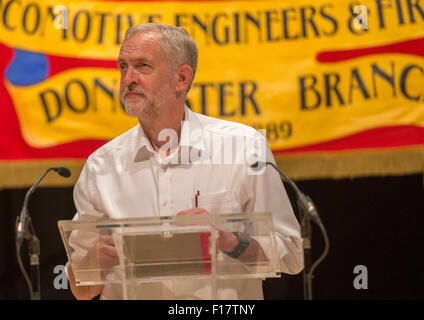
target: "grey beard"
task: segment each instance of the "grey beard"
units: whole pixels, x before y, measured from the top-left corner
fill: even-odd
[[[155,117],[157,116],[157,112],[156,107],[153,101],[149,100],[147,100],[140,102],[133,101],[129,102],[124,99],[123,104],[125,108],[125,111],[128,115],[137,117],[139,118],[144,116]]]

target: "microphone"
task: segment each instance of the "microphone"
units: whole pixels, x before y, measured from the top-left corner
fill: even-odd
[[[16,238],[18,245],[21,245],[25,237],[28,239],[29,236],[27,232],[28,222],[28,203],[30,198],[36,189],[39,184],[48,173],[48,172],[53,171],[57,172],[60,175],[67,178],[71,176],[71,173],[69,169],[64,167],[54,167],[47,169],[31,188],[27,192],[24,199],[24,203],[20,213],[20,215],[17,221],[16,232]]]
[[[258,171],[268,165],[272,166],[284,179],[295,193],[297,198],[298,205],[302,213],[301,222],[301,235],[303,240],[304,262],[304,298],[308,300],[312,300],[312,285],[313,271],[324,258],[327,254],[329,249],[329,242],[326,230],[322,223],[315,206],[310,197],[301,192],[297,185],[272,162],[257,162],[250,166],[254,170]],[[312,246],[311,245],[312,231],[310,223],[311,219],[321,228],[325,243],[325,248],[323,253],[311,267]]]
[[[63,177],[67,178],[71,176],[71,172],[68,168],[64,167],[55,167],[57,168],[52,168],[53,170]]]

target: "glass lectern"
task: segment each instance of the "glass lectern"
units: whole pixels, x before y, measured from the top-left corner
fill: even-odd
[[[119,284],[122,288],[122,298],[127,299],[141,299],[140,290],[145,283],[169,280],[188,279],[210,281],[210,299],[217,299],[217,282],[221,279],[236,279],[280,277],[280,267],[276,246],[271,213],[242,214],[219,214],[119,219],[76,221],[59,221],[58,225],[68,258],[73,270],[77,285],[96,285],[110,283]],[[217,241],[221,232],[240,232],[259,243],[267,258],[244,257],[243,261],[230,257],[225,253],[217,250]],[[101,236],[109,236],[113,241],[118,253],[119,261],[112,266],[95,254],[93,248]]]

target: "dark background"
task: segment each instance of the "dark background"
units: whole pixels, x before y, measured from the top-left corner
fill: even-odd
[[[424,259],[423,255],[424,233],[424,203],[423,174],[395,177],[372,177],[351,179],[296,181],[300,189],[312,198],[317,207],[330,239],[330,250],[328,256],[315,271],[313,294],[315,299],[424,299]],[[41,299],[73,299],[70,290],[54,290],[53,281],[56,276],[53,272],[55,265],[64,265],[67,261],[57,225],[58,220],[71,219],[75,212],[72,195],[72,188],[39,188],[33,196],[28,208],[41,244]],[[28,299],[28,290],[17,264],[14,237],[15,220],[20,211],[27,189],[0,190],[0,299]],[[303,299],[302,273],[277,279],[267,279],[264,283],[264,291],[265,299]],[[352,271],[356,265],[365,265],[368,271],[368,290],[356,290],[352,284],[356,275]],[[312,238],[313,252],[313,261],[319,257],[324,247],[324,242],[318,228],[314,226]],[[23,264],[28,268],[27,248],[25,243],[22,249]],[[286,186],[294,208],[297,208],[292,193]]]

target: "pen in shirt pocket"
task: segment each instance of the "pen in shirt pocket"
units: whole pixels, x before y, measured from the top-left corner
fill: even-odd
[[[195,196],[195,207],[198,208],[198,198],[200,195],[200,191],[198,190],[196,195]]]

